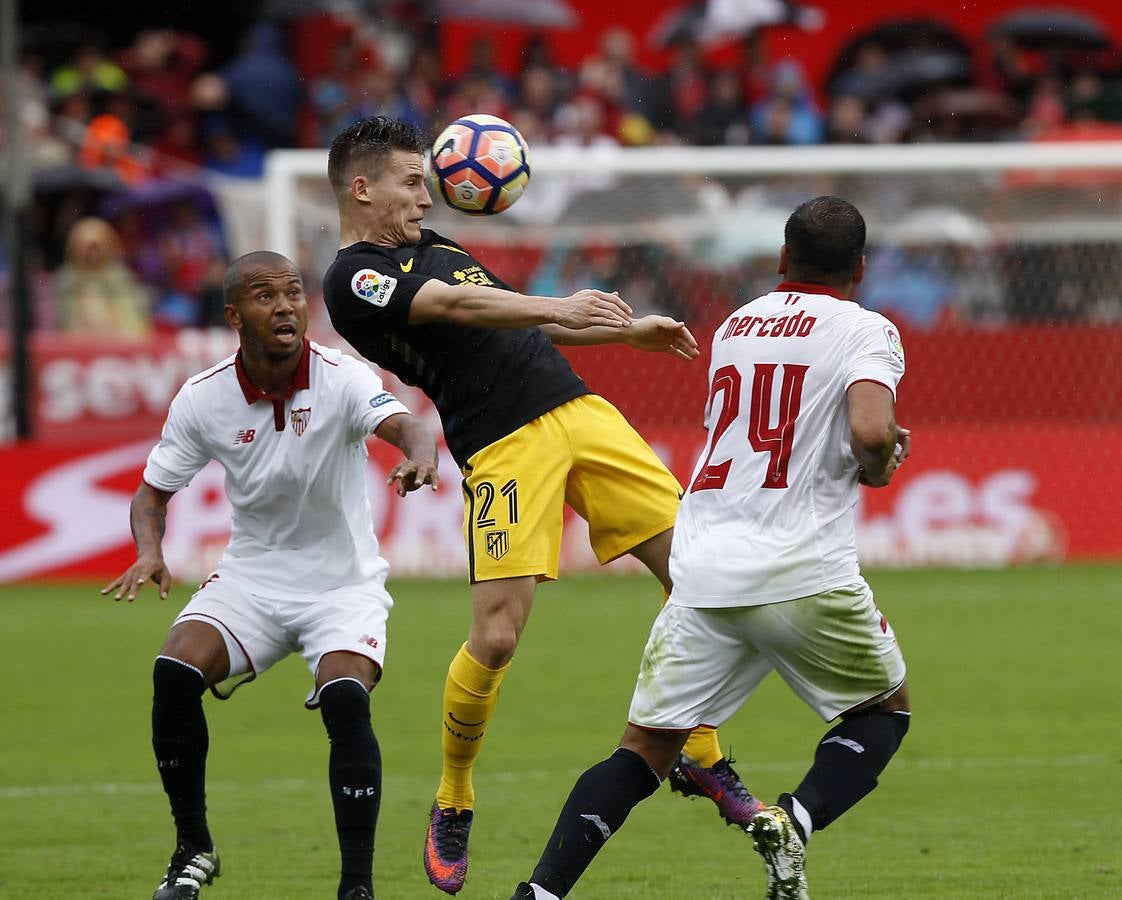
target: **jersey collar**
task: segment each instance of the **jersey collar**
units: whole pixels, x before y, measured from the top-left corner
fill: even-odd
[[[775,288],[773,292],[786,292],[823,295],[831,296],[837,299],[854,302],[851,298],[844,295],[840,290],[824,285],[796,282],[782,282]]]
[[[238,381],[246,401],[250,405],[260,400],[276,401],[291,398],[297,390],[310,389],[310,358],[311,354],[309,341],[306,337],[303,341],[303,349],[301,357],[290,383],[282,395],[276,395],[264,392],[251,381],[243,365],[241,349],[239,349],[235,358],[235,368]]]

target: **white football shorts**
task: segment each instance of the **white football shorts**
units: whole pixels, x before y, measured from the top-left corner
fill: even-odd
[[[314,678],[321,658],[329,652],[346,651],[368,657],[377,664],[380,677],[385,655],[387,618],[393,602],[381,578],[313,594],[290,594],[282,596],[264,596],[253,591],[249,584],[220,570],[203,583],[172,624],[193,620],[212,624],[223,636],[231,662],[228,678],[211,688],[215,695],[226,700],[240,684],[251,680],[291,653],[300,651]],[[313,686],[304,704],[310,709],[318,707],[318,691]]]
[[[645,649],[629,715],[631,725],[656,730],[689,730],[700,724],[718,727],[736,712],[770,671],[776,670],[798,696],[827,721],[858,705],[890,695],[904,682],[905,665],[893,631],[876,606],[871,589],[863,582],[811,596],[767,605],[724,608],[689,608],[666,603],[654,623]]]

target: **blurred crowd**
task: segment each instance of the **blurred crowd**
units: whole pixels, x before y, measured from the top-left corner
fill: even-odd
[[[1122,136],[1122,56],[1092,21],[1034,20],[1031,11],[990,31],[983,45],[972,44],[937,20],[892,21],[852,39],[839,55],[824,85],[810,84],[798,60],[768,58],[763,28],[748,29],[714,54],[688,22],[676,22],[659,37],[668,63],[655,72],[641,67],[633,34],[609,28],[576,67],[557,64],[547,33],[528,38],[515,73],[499,68],[494,41],[482,36],[471,43],[465,70],[450,78],[443,68],[436,28],[426,3],[384,3],[377,21],[353,13],[321,11],[253,24],[229,58],[215,58],[202,37],[182,31],[142,30],[116,45],[91,33],[72,46],[30,45],[21,52],[21,120],[38,174],[32,222],[37,321],[40,326],[141,336],[152,329],[221,323],[220,277],[228,254],[221,217],[211,199],[176,176],[204,170],[231,176],[259,177],[266,153],[277,147],[324,147],[341,127],[361,116],[386,113],[434,131],[461,114],[484,111],[512,120],[532,146],[850,144]],[[906,272],[914,293],[907,315],[926,327],[946,318],[948,307],[965,317],[1002,319],[1099,315],[1063,299],[1035,305],[1019,296],[1008,273],[974,264],[960,250],[895,247],[873,253],[874,272]],[[671,265],[662,279],[652,277],[670,251],[641,246],[610,251],[568,250],[543,255],[533,282],[558,293],[590,276],[612,286],[611,271],[631,272],[629,290],[671,314],[683,305]],[[1035,247],[1025,251],[1061,273],[1082,251]]]

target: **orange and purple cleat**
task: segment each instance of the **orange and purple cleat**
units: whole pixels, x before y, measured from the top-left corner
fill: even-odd
[[[424,851],[424,863],[426,872],[431,883],[445,893],[455,894],[463,887],[468,866],[467,845],[473,817],[472,809],[457,811],[453,808],[440,809],[434,801],[431,813]]]
[[[728,824],[745,829],[754,816],[765,806],[748,791],[731,765],[732,760],[723,758],[709,768],[698,765],[683,754],[669,773],[668,780],[672,791],[680,793],[685,797],[700,796],[707,797],[715,803],[721,816]]]

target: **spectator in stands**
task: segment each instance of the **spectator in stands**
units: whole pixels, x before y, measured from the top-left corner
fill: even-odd
[[[70,61],[53,72],[50,81],[51,90],[56,98],[64,98],[83,93],[120,93],[128,87],[128,78],[124,71],[106,55],[97,41],[89,41],[79,47]]]
[[[117,116],[106,113],[93,118],[87,126],[78,155],[78,163],[85,168],[106,170],[115,174],[126,185],[135,186],[145,181],[148,176],[145,164],[131,144],[129,127]]]
[[[298,111],[302,100],[302,89],[299,75],[286,54],[282,32],[275,23],[262,22],[253,27],[247,37],[244,50],[220,72],[227,89],[231,127],[239,136],[242,143],[260,145],[263,149],[294,146]]]
[[[661,143],[679,143],[681,134],[694,126],[695,120],[708,100],[708,84],[713,74],[704,61],[700,47],[695,40],[681,38],[671,43],[671,62],[664,73],[652,79],[648,84],[642,108],[657,134],[656,140]]]
[[[62,331],[89,336],[131,339],[143,339],[151,329],[147,294],[131,271],[123,264],[117,235],[109,223],[99,218],[86,218],[78,221],[72,229],[66,241],[66,261],[54,274],[54,290],[57,301],[59,326]]]
[[[432,121],[445,82],[440,55],[434,43],[418,42],[402,78],[403,89],[411,105],[421,113],[427,121]]]
[[[561,90],[561,86],[555,77],[552,69],[541,66],[534,66],[523,69],[518,84],[518,110],[524,114],[532,115],[542,127],[548,129],[553,120],[558,109]]]
[[[598,52],[588,57],[581,63],[578,80],[582,88],[597,93],[627,112],[640,112],[647,79],[634,63],[634,41],[630,33],[622,28],[608,28],[601,37]]]
[[[698,114],[692,134],[688,136],[691,143],[702,145],[745,145],[750,142],[751,134],[748,122],[748,108],[743,92],[742,80],[739,73],[731,69],[722,69],[715,74],[708,87],[707,101]]]
[[[753,134],[761,143],[778,144],[812,144],[820,142],[822,137],[822,121],[800,65],[789,59],[777,65],[771,70],[769,94],[754,105],[751,112],[751,123]]]
[[[202,70],[208,55],[207,44],[193,34],[165,29],[140,30],[131,44],[118,57],[121,67],[127,75],[133,92],[158,106],[167,121],[174,122],[192,110],[191,89],[194,79]]]
[[[867,108],[861,100],[853,96],[842,96],[835,99],[830,109],[829,117],[823,142],[830,144],[859,144],[870,143],[866,131]]]
[[[184,200],[172,204],[160,217],[166,222],[156,241],[162,268],[158,278],[159,292],[153,314],[157,324],[166,327],[195,327],[206,323],[211,315],[215,293],[221,294],[221,279],[225,269],[224,241],[216,223],[205,218],[192,200]]]
[[[933,327],[946,317],[955,295],[955,287],[951,280],[946,263],[933,246],[917,245],[884,245],[870,249],[866,271],[866,280],[861,284],[860,297],[862,305],[891,317],[895,321],[925,328]]]

